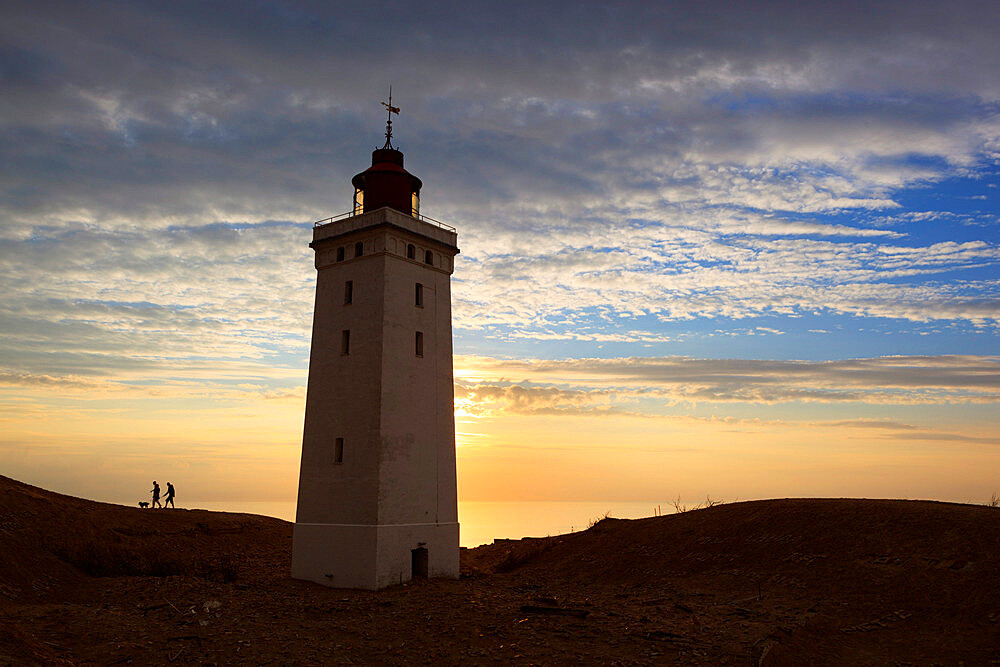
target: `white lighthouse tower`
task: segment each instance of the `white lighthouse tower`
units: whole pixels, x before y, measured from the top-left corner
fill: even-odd
[[[313,232],[317,281],[291,575],[336,587],[375,589],[421,577],[457,577],[459,572],[459,528],[457,513],[450,281],[458,248],[455,229],[419,215],[420,180],[403,169],[403,154],[392,146],[391,114],[398,112],[389,99],[386,143],[372,153],[372,166],[352,179],[356,194],[353,213],[316,223]]]

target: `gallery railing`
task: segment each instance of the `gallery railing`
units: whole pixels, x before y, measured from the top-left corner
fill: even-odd
[[[424,215],[418,214],[413,217],[453,233],[457,233],[457,229],[450,225]],[[359,215],[352,211],[319,220],[313,223],[313,226],[316,227]]]

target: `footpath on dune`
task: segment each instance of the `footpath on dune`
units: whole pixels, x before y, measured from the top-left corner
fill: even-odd
[[[635,520],[604,519],[586,531],[547,538],[502,541],[462,552],[462,579],[419,581],[375,593],[330,589],[289,578],[291,525],[280,520],[243,514],[181,510],[143,510],[68,497],[0,477],[0,664],[185,663],[392,662],[501,663],[619,662],[623,664],[1000,664],[1000,511],[987,507],[920,501],[833,499],[791,499],[732,503],[675,515]]]

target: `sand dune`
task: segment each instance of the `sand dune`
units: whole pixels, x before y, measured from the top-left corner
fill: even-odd
[[[923,501],[793,499],[735,503],[669,516],[637,520],[603,520],[587,531],[549,538],[505,541],[462,552],[462,580],[416,582],[376,593],[329,589],[289,579],[291,525],[280,520],[243,514],[179,510],[141,510],[64,496],[0,477],[0,664],[369,663],[556,664],[564,663],[793,665],[812,664],[1000,665],[1000,509]]]

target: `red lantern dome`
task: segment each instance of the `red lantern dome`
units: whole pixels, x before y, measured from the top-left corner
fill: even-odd
[[[372,153],[372,166],[353,177],[352,182],[355,189],[354,204],[354,213],[359,214],[386,206],[416,217],[419,213],[419,197],[422,184],[420,179],[407,172],[403,167],[403,154],[390,146],[377,149]]]

